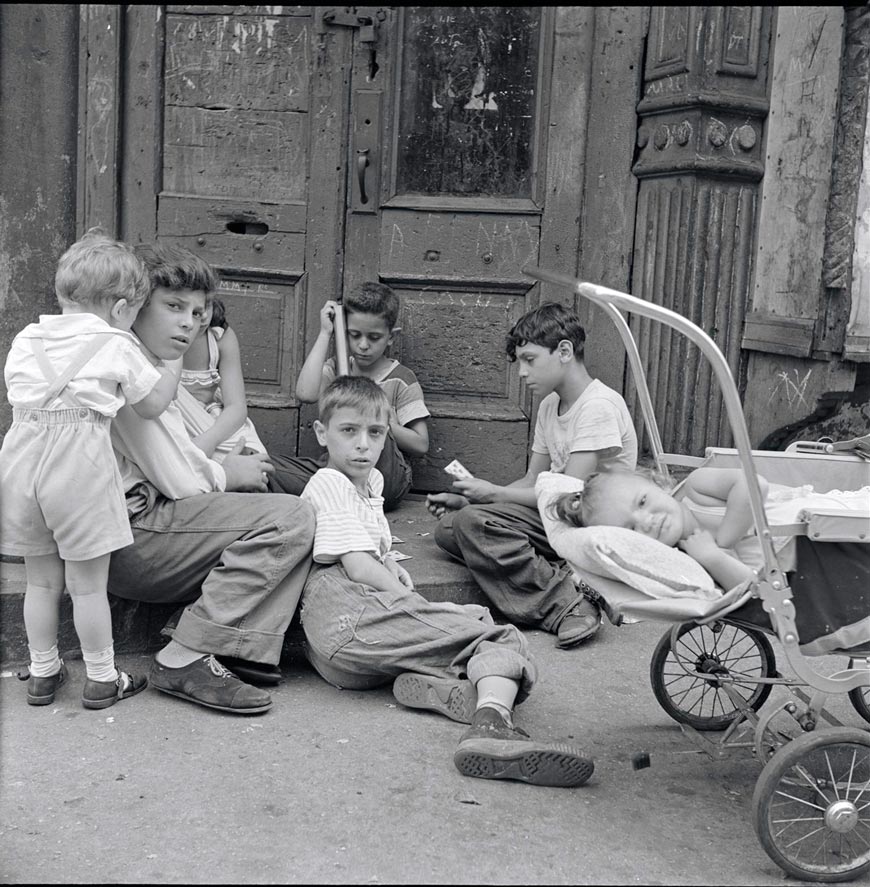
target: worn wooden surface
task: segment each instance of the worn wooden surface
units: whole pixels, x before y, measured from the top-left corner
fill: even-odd
[[[812,360],[816,324],[825,296],[822,278],[825,230],[840,77],[843,7],[779,7],[773,57],[773,81],[759,227],[754,290],[743,347],[747,349],[745,414],[754,445],[775,431],[813,414],[824,394],[851,390],[855,380],[855,365],[838,359]]]
[[[640,182],[636,214],[632,292],[641,298],[669,308],[693,321],[712,337],[725,355],[737,385],[741,376],[740,331],[749,296],[758,184],[763,175],[762,138],[766,109],[770,9],[758,7],[656,7],[652,9],[637,141],[638,157],[633,169]],[[640,319],[631,321],[645,367],[665,450],[699,456],[708,445],[729,445],[731,438],[719,391],[708,364],[688,340],[659,323]],[[640,429],[640,413],[633,395],[630,399]]]
[[[634,157],[637,123],[636,108],[641,88],[643,55],[649,14],[645,7],[595,7],[594,38],[590,76],[589,116],[577,274],[585,280],[623,291],[629,291],[638,182],[630,171]],[[579,298],[577,308],[587,333],[586,360],[590,373],[621,393],[624,380],[624,350],[614,324],[602,310]]]
[[[125,50],[123,57],[123,112],[120,144],[119,221],[118,236],[132,242],[154,242],[157,236],[157,199],[162,173],[163,114],[161,70],[163,66],[164,51],[163,10],[159,5],[131,5],[125,7],[124,24]]]
[[[863,165],[860,181],[858,199],[858,214],[856,225],[853,259],[851,296],[852,304],[848,326],[846,331],[844,356],[855,361],[870,362],[870,115],[867,116],[863,148]]]
[[[764,314],[816,320],[820,298],[825,219],[830,186],[831,164],[838,93],[843,14],[842,7],[780,7],[778,14],[772,73],[778,88],[773,92],[768,124],[765,175],[759,219],[759,244],[752,308]],[[776,343],[772,342],[767,350],[777,351]]]
[[[87,86],[80,93],[79,110],[79,155],[85,160],[78,165],[77,214],[77,229],[81,234],[90,227],[99,226],[113,235],[118,229],[119,198],[118,189],[118,159],[119,125],[121,109],[120,89],[122,12],[119,5],[87,4],[80,7],[79,80]]]
[[[53,283],[57,260],[75,237],[76,201],[76,114],[78,69],[76,44],[79,10],[72,4],[5,4],[0,7],[0,187],[0,362],[4,362],[13,338],[25,325],[58,310]],[[0,373],[0,435],[11,425],[12,411],[7,399],[4,381]]]
[[[372,78],[368,55],[355,54],[351,84],[353,123],[350,163],[358,149],[371,146],[359,121],[363,98],[380,89],[379,110],[382,136],[378,150],[369,152],[379,175],[381,207],[376,215],[361,208],[354,193],[347,218],[345,287],[365,279],[382,279],[396,289],[402,301],[401,328],[390,353],[412,368],[422,384],[430,412],[431,454],[415,463],[415,485],[420,489],[443,489],[442,467],[453,458],[472,460],[485,451],[493,469],[477,468],[482,476],[508,481],[524,473],[535,406],[519,384],[516,369],[507,362],[503,342],[511,323],[544,298],[571,302],[571,293],[540,292],[522,272],[524,264],[558,264],[559,270],[575,271],[582,200],[593,10],[585,8],[563,7],[540,9],[540,44],[529,57],[539,60],[540,69],[531,82],[527,73],[497,66],[501,49],[491,28],[472,40],[468,28],[453,40],[457,20],[474,23],[477,12],[447,8],[424,26],[433,33],[421,87],[414,79],[414,37],[427,13],[398,13],[378,47],[378,74]],[[419,182],[402,165],[401,147],[426,131],[433,134],[424,153],[430,174]],[[515,144],[498,146],[517,114],[534,124],[514,134],[521,141],[531,132],[531,167]],[[489,159],[456,184],[456,170],[464,163],[472,164],[481,150]],[[480,431],[483,418],[501,423],[497,436]],[[450,139],[465,131],[472,140],[470,148]],[[430,88],[434,100],[424,102],[414,90]],[[356,189],[355,169],[350,170],[349,187]],[[392,66],[404,65],[398,78]],[[420,118],[407,117],[411,108]],[[501,150],[497,158],[485,152]],[[489,175],[497,167],[504,175]]]

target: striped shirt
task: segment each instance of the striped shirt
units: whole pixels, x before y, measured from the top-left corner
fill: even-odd
[[[370,552],[382,562],[391,545],[392,535],[389,524],[383,512],[383,475],[376,469],[372,468],[367,485],[369,496],[363,496],[349,478],[335,469],[321,468],[310,479],[301,495],[302,499],[310,503],[315,510],[316,522],[313,557],[316,563],[329,564],[339,561],[343,555],[353,552]]]

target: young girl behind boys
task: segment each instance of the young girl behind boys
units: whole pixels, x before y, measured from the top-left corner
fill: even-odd
[[[25,679],[29,705],[49,705],[68,674],[57,647],[60,601],[66,587],[72,599],[74,622],[87,672],[81,700],[85,708],[102,709],[143,690],[148,678],[128,674],[115,668],[111,617],[107,588],[110,553],[133,542],[120,475],[109,436],[110,421],[126,402],[145,419],[160,415],[174,396],[178,379],[173,370],[146,356],[128,331],[150,292],[147,270],[131,248],[92,229],[60,257],[54,285],[62,314],[42,316],[15,336],[4,368],[8,399],[13,408],[13,421],[0,450],[0,539],[5,553],[24,557],[26,576],[24,619],[31,662]]]
[[[199,332],[183,358],[179,402],[188,432],[196,445],[209,457],[219,462],[242,441],[245,451],[265,453],[266,449],[247,414],[247,405],[238,337],[226,321],[224,305],[219,299],[210,299]]]

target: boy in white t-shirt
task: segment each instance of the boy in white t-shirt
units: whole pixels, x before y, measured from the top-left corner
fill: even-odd
[[[519,376],[533,394],[543,398],[538,412],[531,457],[524,476],[503,487],[475,477],[454,481],[455,493],[439,493],[428,496],[429,509],[440,519],[435,535],[436,544],[465,563],[490,601],[511,620],[557,634],[559,648],[572,647],[595,634],[602,623],[598,605],[585,597],[574,582],[572,569],[552,550],[537,508],[534,483],[542,470],[563,473],[583,479],[593,472],[619,468],[634,470],[637,458],[637,436],[627,407],[620,394],[590,376],[584,361],[585,332],[577,315],[558,303],[547,303],[519,318],[507,336],[508,359],[520,361]]]
[[[329,462],[312,476],[301,497],[315,509],[314,565],[303,594],[301,617],[309,662],[325,680],[343,689],[368,689],[394,680],[393,695],[403,705],[435,711],[470,726],[461,738],[454,755],[455,766],[466,776],[524,781],[531,784],[570,787],[586,783],[595,765],[572,744],[536,741],[512,724],[513,707],[528,695],[537,672],[523,636],[513,625],[495,625],[486,607],[429,601],[414,591],[410,575],[390,555],[392,535],[383,511],[383,477],[375,467],[388,436],[391,408],[385,392],[372,380],[363,376],[339,376],[327,388],[319,399],[319,420],[313,423],[319,442],[327,448]]]
[[[151,365],[129,331],[151,288],[145,266],[131,248],[92,229],[60,257],[54,284],[62,314],[42,316],[15,336],[4,368],[8,399],[13,408],[13,421],[0,450],[0,537],[4,553],[24,557],[26,573],[24,618],[31,660],[28,674],[27,703],[48,706],[68,674],[57,650],[59,605],[65,587],[72,597],[74,622],[87,672],[81,700],[86,708],[102,709],[143,690],[148,679],[115,669],[111,618],[107,589],[110,553],[133,542],[120,476],[110,438],[110,421],[126,402],[145,419],[160,415],[174,396],[178,379],[175,370]]]

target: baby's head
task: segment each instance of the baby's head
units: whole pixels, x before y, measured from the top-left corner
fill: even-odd
[[[319,419],[313,423],[319,443],[327,448],[329,456],[328,467],[341,472],[362,486],[380,457],[389,429],[390,408],[388,399],[380,387],[366,376],[338,376],[325,390],[319,400]]]
[[[634,530],[673,546],[682,538],[683,524],[681,507],[668,490],[664,488],[662,479],[653,472],[614,470],[594,473],[586,479],[583,490],[558,496],[551,505],[552,514],[561,520],[578,527],[599,526],[616,526]]]
[[[109,237],[99,228],[91,228],[83,237],[68,248],[59,260],[55,277],[56,295],[62,310],[90,311],[112,322],[114,315],[118,313],[122,299],[130,324],[150,293],[149,278],[145,266],[132,247]],[[126,320],[119,320],[115,325],[130,329]]]

